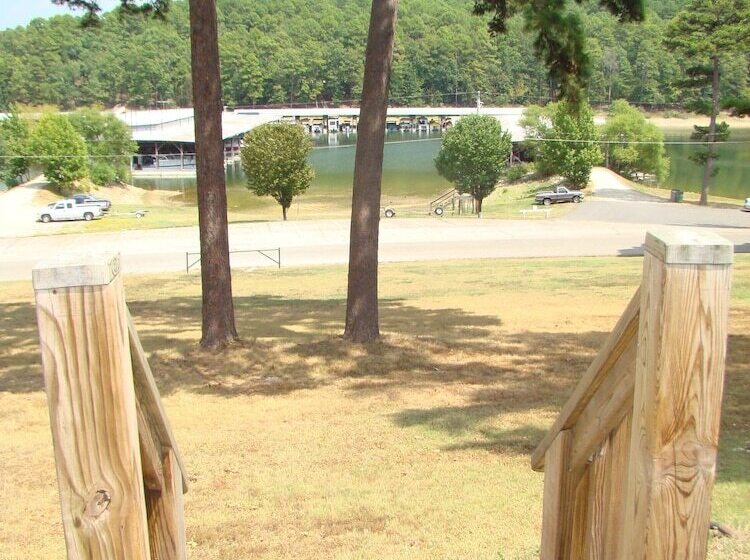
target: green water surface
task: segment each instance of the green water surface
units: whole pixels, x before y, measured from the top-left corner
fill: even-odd
[[[450,188],[450,184],[436,173],[434,159],[440,147],[441,132],[393,132],[386,135],[382,189],[383,204],[398,206],[424,205]],[[353,175],[356,134],[320,135],[314,139],[315,148],[309,158],[316,175],[310,190],[304,195],[305,203],[345,206],[350,205]],[[719,172],[712,182],[710,194],[743,199],[750,196],[750,130],[733,130],[730,139],[748,144],[728,144],[719,148]],[[677,188],[688,191],[700,191],[702,168],[687,158],[699,147],[687,145],[668,145],[666,149],[670,162],[670,174],[663,187],[667,189]],[[252,195],[245,187],[245,180],[239,163],[227,166],[228,205],[230,209],[250,209],[269,203]],[[183,201],[190,203],[196,202],[195,177],[135,179],[135,184],[142,187],[181,191]],[[667,141],[685,141],[690,139],[691,129],[666,130],[665,135]]]
[[[710,183],[709,194],[726,197],[742,199],[750,197],[750,129],[730,129],[729,141],[746,142],[735,144],[726,144],[718,148],[719,158],[717,164],[719,171]],[[669,189],[678,189],[695,192],[700,192],[703,174],[703,167],[691,162],[689,156],[699,150],[698,146],[684,145],[667,145],[666,149],[670,162],[670,172],[668,178],[663,186]],[[665,130],[665,141],[684,141],[690,139],[691,129]]]

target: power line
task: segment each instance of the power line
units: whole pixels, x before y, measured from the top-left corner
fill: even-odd
[[[750,140],[746,141],[720,141],[716,142],[704,141],[642,141],[634,140],[630,141],[618,140],[590,140],[562,138],[525,138],[522,142],[552,142],[575,143],[584,143],[614,145],[651,145],[655,144],[664,145],[687,145],[700,146],[713,144],[713,145],[736,144],[750,144]]]
[[[710,141],[649,141],[631,140],[627,141],[619,140],[609,140],[557,138],[527,138],[518,142],[552,142],[576,144],[632,145],[687,145],[699,147],[712,144],[717,145],[743,145],[750,144],[750,140],[709,142]],[[153,157],[153,154],[134,154],[88,155],[84,156],[76,155],[0,155],[0,159],[44,159],[67,158],[129,158],[138,156]],[[425,142],[432,142],[442,140],[442,137],[385,142],[386,145]],[[350,148],[356,147],[356,144],[345,144],[343,145],[313,146],[313,150],[327,149]],[[177,156],[181,154],[158,154],[162,156]],[[183,153],[182,156],[194,156],[196,153]]]

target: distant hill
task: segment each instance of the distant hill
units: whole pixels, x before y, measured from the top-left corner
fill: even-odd
[[[187,3],[176,0],[165,22],[137,17],[120,18],[114,13],[106,14],[98,28],[82,29],[76,16],[61,16],[32,22],[26,27],[0,32],[0,103],[54,104],[64,108],[93,104],[153,107],[165,102],[183,105],[191,104]],[[359,97],[370,0],[219,0],[223,87],[226,105],[342,102]],[[490,37],[484,19],[471,15],[471,0],[401,0],[391,94],[395,104],[472,103],[478,89],[487,103],[530,103],[547,98],[554,89],[533,53],[532,38],[524,32],[522,20],[513,20],[506,36]],[[595,100],[623,97],[635,102],[664,103],[679,101],[680,93],[672,83],[682,73],[681,62],[661,46],[664,21],[678,10],[684,0],[661,0],[652,3],[648,21],[640,25],[621,25],[593,4],[578,9],[584,18],[592,67],[590,97]],[[740,60],[724,72],[728,93],[747,84],[747,61]]]

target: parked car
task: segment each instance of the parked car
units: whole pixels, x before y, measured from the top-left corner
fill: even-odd
[[[744,204],[743,208],[742,206],[742,211],[750,212],[750,198],[746,198]]]
[[[111,201],[104,199],[97,198],[89,194],[76,194],[71,197],[75,202],[76,205],[85,206],[96,206],[100,207],[104,211],[108,211],[111,207]]]
[[[94,205],[89,206],[85,205],[76,204],[75,200],[71,198],[49,204],[40,211],[38,215],[39,220],[45,223],[53,221],[60,221],[83,220],[89,221],[103,217],[103,212],[101,207]]]
[[[539,204],[540,203],[547,206],[553,203],[564,202],[570,202],[579,203],[583,200],[584,195],[581,191],[571,190],[563,186],[558,186],[550,191],[544,191],[536,193],[535,198],[535,203]]]

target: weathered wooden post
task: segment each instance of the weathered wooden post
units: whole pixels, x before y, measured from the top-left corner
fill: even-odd
[[[728,315],[733,247],[729,241],[712,234],[681,230],[646,235],[632,425],[628,468],[625,483],[625,513],[620,560],[662,560],[666,559],[703,560],[706,555],[711,495],[714,482],[725,366]]]
[[[733,246],[729,241],[712,234],[682,230],[647,235],[642,284],[561,411],[555,423],[532,454],[531,463],[535,470],[545,470],[541,560],[672,560],[704,560],[706,555],[711,495],[714,480],[728,329],[728,312]]]
[[[47,393],[66,545],[69,559],[150,560],[148,532],[126,309],[118,254],[44,263],[33,270],[33,279],[44,374]]]

